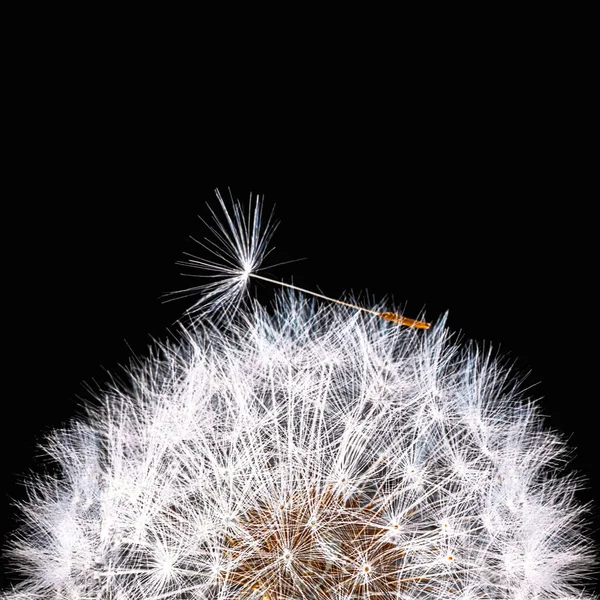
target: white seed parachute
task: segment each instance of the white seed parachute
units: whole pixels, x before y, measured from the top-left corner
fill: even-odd
[[[273,221],[261,226],[260,203],[245,214],[236,204],[230,212],[219,196],[223,217],[214,213],[213,240],[202,243],[208,257],[192,257],[191,263],[213,276],[191,322],[182,331],[179,343],[159,346],[144,363],[131,370],[131,386],[110,387],[86,418],[49,437],[44,448],[60,468],[60,479],[40,476],[31,481],[28,499],[21,503],[22,527],[9,546],[13,567],[21,571],[23,581],[4,594],[9,600],[349,600],[436,599],[469,600],[589,599],[594,553],[585,525],[585,509],[575,499],[576,477],[562,470],[568,449],[555,434],[545,429],[534,403],[521,395],[512,374],[490,355],[455,344],[442,319],[426,332],[379,318],[386,310],[360,310],[353,302],[319,302],[296,290],[282,290],[271,312],[256,303],[241,303],[248,279],[255,274],[268,250]]]

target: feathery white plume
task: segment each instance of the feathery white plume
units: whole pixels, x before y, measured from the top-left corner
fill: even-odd
[[[203,221],[214,237],[207,237],[202,241],[194,240],[208,253],[209,257],[198,256],[187,253],[188,259],[179,264],[194,267],[198,272],[193,276],[212,280],[176,293],[180,296],[194,295],[200,298],[188,311],[200,317],[212,314],[218,317],[231,314],[239,305],[247,286],[249,276],[257,272],[260,266],[270,251],[269,243],[277,226],[273,221],[272,214],[263,223],[261,199],[257,195],[253,203],[251,195],[246,214],[239,204],[232,201],[231,213],[228,209],[219,191],[215,190],[223,214],[220,218],[209,205],[212,223]]]
[[[255,304],[220,328],[189,327],[178,348],[161,346],[142,367],[132,370],[133,387],[108,390],[99,409],[89,409],[89,418],[53,435],[44,447],[62,470],[62,479],[41,476],[31,481],[28,501],[22,503],[23,528],[12,543],[11,554],[25,581],[5,597],[14,600],[414,600],[572,600],[593,598],[585,586],[591,576],[593,550],[585,528],[585,511],[573,495],[578,480],[560,470],[568,451],[559,437],[544,429],[535,404],[520,396],[510,373],[489,355],[454,345],[442,320],[427,332],[404,328],[348,306],[328,303],[317,307],[292,290],[281,294],[273,316]],[[218,310],[230,310],[267,248],[260,228],[258,207],[246,220],[237,206],[224,216],[227,227],[213,229],[219,242],[205,245],[225,264],[200,258],[197,263],[227,277],[209,288],[208,297]]]

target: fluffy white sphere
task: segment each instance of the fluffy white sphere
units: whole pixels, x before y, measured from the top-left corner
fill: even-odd
[[[89,419],[53,436],[46,449],[61,466],[62,480],[40,478],[30,488],[32,496],[25,509],[28,529],[14,544],[14,554],[27,579],[21,591],[9,597],[39,599],[259,599],[263,600],[437,598],[485,599],[582,598],[577,585],[588,570],[589,546],[580,531],[580,511],[573,497],[573,479],[558,473],[565,447],[553,434],[543,430],[534,405],[521,400],[508,373],[489,357],[451,345],[442,322],[427,333],[404,328],[344,307],[315,308],[295,295],[282,296],[273,316],[257,306],[241,314],[228,329],[195,327],[185,331],[180,347],[163,347],[131,375],[131,388],[110,390]]]

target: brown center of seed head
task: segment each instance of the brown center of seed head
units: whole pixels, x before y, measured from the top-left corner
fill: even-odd
[[[222,575],[224,579],[240,588],[240,599],[259,598],[263,600],[281,600],[298,597],[336,598],[342,596],[361,598],[368,591],[368,598],[387,598],[399,590],[398,571],[405,552],[393,541],[389,528],[372,508],[370,503],[362,506],[358,499],[346,497],[329,489],[321,493],[309,492],[293,495],[288,501],[249,510],[238,523],[237,533],[227,540],[225,557],[228,568]]]

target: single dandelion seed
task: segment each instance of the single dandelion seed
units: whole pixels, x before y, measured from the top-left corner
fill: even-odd
[[[178,263],[185,266],[192,267],[204,272],[195,277],[210,278],[212,281],[177,292],[176,296],[201,295],[200,299],[191,307],[190,312],[202,315],[209,313],[215,313],[225,318],[238,306],[246,289],[250,277],[316,297],[374,315],[397,324],[419,329],[430,329],[431,323],[406,317],[398,313],[378,311],[334,298],[259,274],[260,266],[270,251],[268,244],[277,226],[271,215],[265,224],[262,223],[262,201],[257,195],[253,203],[251,195],[247,214],[234,202],[230,213],[220,193],[215,191],[223,213],[221,218],[209,207],[212,218],[212,225],[204,221],[215,239],[205,237],[204,241],[194,240],[213,256],[213,260],[188,254],[188,260]]]

